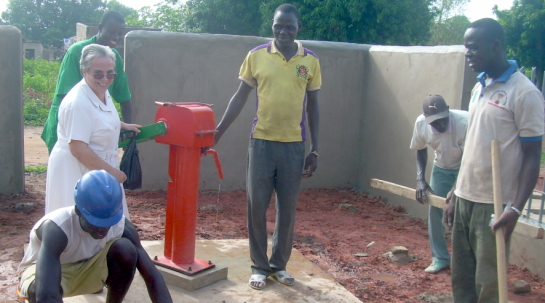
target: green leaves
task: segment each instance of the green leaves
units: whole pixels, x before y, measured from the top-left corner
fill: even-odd
[[[300,10],[303,29],[298,35],[298,39],[304,39],[376,44],[405,45],[423,44],[428,41],[430,24],[433,17],[431,10],[432,0],[400,0],[396,1],[382,0],[296,0],[291,2]],[[255,0],[188,0],[185,4],[175,0],[166,0],[152,8],[148,7],[143,8],[138,12],[138,16],[131,16],[127,23],[131,25],[148,26],[168,31],[177,31],[262,36],[272,36],[271,23],[275,9],[286,1],[280,0],[259,1]]]
[[[98,24],[105,7],[105,3],[101,0],[81,0],[77,1],[69,0],[10,0],[6,11],[2,13],[2,19],[11,25],[18,27],[21,31],[25,40],[30,41],[39,41],[46,47],[52,45],[58,47],[63,47],[63,38],[68,38],[75,35],[76,27],[76,22],[91,24]]]
[[[545,2],[541,0],[515,0],[512,7],[508,10],[499,10],[496,6],[493,11],[498,17],[498,21],[503,25],[506,37],[506,46],[509,58],[516,59],[521,66],[533,67],[537,67],[538,83],[541,83],[545,64]]]
[[[467,17],[462,15],[458,15],[447,19],[441,22],[436,21],[431,27],[430,31],[431,37],[428,44],[431,45],[461,45],[464,43],[463,36],[468,27],[471,23]]]
[[[24,121],[25,125],[44,125],[47,118],[54,94],[60,63],[55,61],[37,60],[31,60],[25,59],[23,63],[23,103]]]
[[[402,0],[398,1],[376,0],[297,0],[290,2],[300,9],[303,30],[298,37],[304,39],[335,41],[374,44],[399,45],[410,45],[421,44],[427,41],[429,34],[429,25],[432,19],[432,15],[430,11],[431,0]],[[260,11],[263,20],[270,20],[276,7],[285,1],[274,0],[261,3]],[[262,35],[270,36],[270,23],[263,22],[260,33]]]

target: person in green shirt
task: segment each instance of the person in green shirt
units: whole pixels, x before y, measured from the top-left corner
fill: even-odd
[[[128,80],[124,70],[124,64],[123,60],[115,48],[114,48],[124,35],[125,27],[125,22],[123,17],[119,12],[111,10],[104,13],[98,27],[98,33],[90,39],[78,42],[71,46],[63,58],[59,72],[54,99],[41,136],[47,146],[49,154],[50,154],[57,140],[58,110],[63,99],[70,90],[83,78],[80,67],[80,61],[82,50],[85,46],[94,43],[110,47],[116,55],[116,60],[115,69],[117,76],[109,89],[110,94],[115,101],[121,104],[121,108],[122,118],[125,123],[132,123],[132,112],[131,95],[128,84]]]

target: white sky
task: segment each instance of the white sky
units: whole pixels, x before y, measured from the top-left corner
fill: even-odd
[[[465,12],[469,19],[472,21],[487,17],[495,18],[492,12],[492,8],[496,3],[500,10],[508,9],[512,6],[513,0],[470,0]],[[132,8],[139,9],[144,6],[152,6],[157,3],[162,2],[162,0],[117,0],[121,3]],[[0,0],[0,12],[5,11],[9,0]]]

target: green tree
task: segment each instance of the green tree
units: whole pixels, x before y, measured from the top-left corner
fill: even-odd
[[[24,120],[26,125],[44,125],[48,115],[55,89],[58,73],[60,66],[60,62],[43,60],[33,60],[25,59],[23,62],[23,100]]]
[[[124,18],[126,18],[131,15],[137,14],[138,13],[136,9],[124,5],[116,0],[108,0],[106,3],[106,10],[115,10],[119,12]]]
[[[509,57],[517,60],[519,64],[529,67],[536,67],[537,73],[537,83],[542,83],[545,64],[545,1],[541,0],[515,0],[512,7],[507,10],[499,10],[496,5],[493,9],[498,18],[498,21],[503,25],[506,36],[506,45]]]
[[[76,22],[85,23],[98,23],[105,7],[104,1],[100,0],[9,0],[6,12],[2,12],[2,19],[9,24],[18,27],[22,33],[25,40],[32,41],[39,41],[45,46],[53,45],[60,48],[63,44],[63,38],[67,38],[75,35],[76,27]]]
[[[217,33],[225,34],[246,35],[251,35],[258,36],[262,21],[259,13],[259,5],[264,1],[254,0],[188,0],[186,4],[188,12],[186,22],[188,30],[192,32]]]
[[[429,38],[429,26],[433,18],[430,8],[432,4],[430,0],[401,0],[395,1],[373,0],[296,0],[291,2],[300,10],[303,30],[298,37],[305,39],[349,42],[360,43],[394,45],[414,45],[426,43]],[[271,21],[275,7],[285,2],[283,0],[274,0],[261,3],[260,10],[263,21],[260,34],[271,36]]]
[[[463,36],[467,28],[471,23],[467,17],[463,15],[457,15],[447,19],[440,23],[434,23],[431,27],[431,37],[428,45],[459,45],[463,44]]]
[[[434,16],[434,20],[430,27],[430,38],[429,45],[442,45],[463,44],[463,35],[467,27],[470,23],[469,19],[465,16],[462,15],[469,0],[435,0],[432,7],[432,12]]]
[[[299,36],[302,39],[337,41],[360,43],[399,45],[413,45],[426,43],[429,38],[429,28],[433,18],[431,10],[432,0],[400,0],[396,1],[374,0],[296,0],[291,2],[300,9],[303,29]],[[189,0],[184,4],[179,0],[165,0],[154,8],[146,7],[140,10],[137,17],[129,18],[129,25],[150,26],[164,30],[262,36],[271,36],[271,22],[275,8],[286,0],[259,1],[255,0]]]
[[[187,8],[183,3],[179,3],[164,1],[163,2],[156,4],[153,8],[148,6],[143,7],[135,14],[133,14],[126,18],[126,23],[131,26],[150,27],[165,31],[180,32],[187,32],[188,30],[186,25],[186,21],[188,12]]]
[[[442,23],[446,20],[453,17],[462,15],[464,11],[467,4],[470,0],[435,0],[433,3],[432,10],[435,19],[435,23]]]

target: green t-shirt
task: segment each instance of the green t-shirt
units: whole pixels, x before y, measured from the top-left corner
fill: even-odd
[[[80,68],[80,60],[83,48],[90,44],[96,43],[96,36],[87,40],[78,42],[71,46],[64,56],[59,72],[55,93],[49,114],[42,133],[41,137],[45,142],[50,153],[57,140],[58,110],[62,101],[61,97],[67,94],[83,77]],[[116,49],[112,49],[115,54],[116,58],[115,68],[117,75],[109,89],[109,93],[116,102],[121,103],[131,99],[131,95],[129,89],[127,77],[125,73],[123,60]]]

